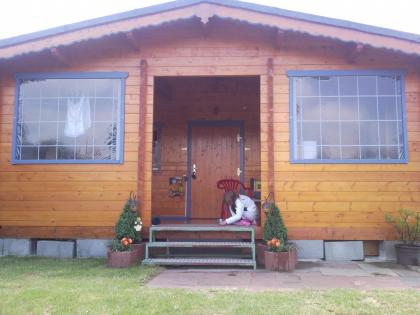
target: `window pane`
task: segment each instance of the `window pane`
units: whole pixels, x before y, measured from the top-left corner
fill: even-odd
[[[21,110],[22,114],[22,118],[24,122],[38,122],[40,118],[40,101],[37,99],[24,99],[21,104],[22,108]]]
[[[358,146],[342,146],[341,150],[342,154],[342,159],[353,159],[357,160],[360,159],[360,147]]]
[[[321,143],[320,138],[320,123],[314,122],[306,122],[302,123],[302,135],[303,141],[313,141],[318,145]]]
[[[41,108],[40,113],[41,111],[40,120],[43,121],[57,121],[58,113],[58,100],[56,99],[42,99],[41,104]]]
[[[341,144],[344,145],[358,145],[359,143],[359,123],[357,122],[342,122],[341,125]]]
[[[362,120],[377,120],[377,98],[375,97],[360,97],[359,100],[359,112],[360,114],[359,119]]]
[[[362,146],[361,149],[361,155],[362,159],[379,159],[379,147],[373,146]]]
[[[302,119],[305,120],[320,120],[320,110],[319,99],[317,96],[316,98],[312,97],[307,97],[309,98],[303,98],[302,101]]]
[[[95,156],[102,160],[116,160],[119,155],[119,145],[121,101],[121,79],[97,79],[55,79],[25,80],[20,82],[20,86],[17,107],[16,128],[15,141],[16,145],[15,160],[94,160]],[[99,147],[95,154],[95,145]]]
[[[360,122],[360,140],[362,145],[377,145],[378,143],[378,122]]]
[[[57,141],[57,122],[51,123],[40,122],[40,136],[39,141],[40,145],[56,145]]]
[[[399,154],[400,154],[398,146],[382,146],[381,148],[380,146],[380,151],[381,159],[398,159],[400,158]]]
[[[378,98],[378,103],[379,119],[382,120],[395,120],[397,119],[397,115],[396,98],[394,97],[383,97],[383,96]]]
[[[21,132],[22,136],[22,144],[25,145],[35,145],[39,144],[39,123],[22,123],[22,128]]]
[[[38,160],[38,147],[34,146],[30,146],[26,147],[22,147],[21,150],[21,158],[27,160]]]
[[[60,145],[66,145],[64,146],[71,145],[75,145],[75,137],[71,136],[73,135],[68,136],[68,134],[66,131],[66,123],[60,123],[62,122],[58,123],[58,133],[57,144]]]
[[[358,85],[359,95],[375,95],[377,94],[376,87],[376,77],[374,76],[359,76],[358,79]]]
[[[343,120],[358,120],[358,101],[357,97],[341,97],[340,100],[340,119]]]
[[[39,159],[42,160],[56,160],[57,154],[57,147],[55,146],[40,146],[39,151]]]
[[[339,133],[339,123],[337,122],[326,122],[322,123],[322,145],[338,145],[340,144]]]
[[[398,126],[396,121],[390,121],[392,122],[384,121],[386,122],[380,121],[379,124],[379,128],[380,132],[379,134],[380,140],[380,144],[391,145],[395,144],[394,145],[398,144]]]
[[[94,159],[97,160],[106,160],[115,159],[115,147],[101,146],[95,146],[94,149]]]
[[[396,86],[394,77],[392,76],[378,76],[378,94],[381,95],[395,95],[396,93],[395,86]]]
[[[112,123],[108,123],[98,122],[100,123],[95,123],[94,128],[94,144],[97,145],[103,146],[104,145],[109,145],[115,141],[115,138],[113,130],[113,125]]]
[[[95,108],[95,121],[115,121],[117,117],[116,108],[114,107],[114,103],[112,98],[105,98],[103,99],[99,99],[96,101]]]
[[[335,77],[324,76],[320,77],[320,87],[321,95],[324,96],[338,96],[338,78],[336,77]]]
[[[299,146],[298,153],[299,158],[302,159],[321,159],[321,147],[316,145],[315,141],[303,141],[303,146]]]
[[[94,158],[93,155],[93,147],[91,146],[76,146],[76,159],[81,160],[89,160]]]
[[[322,159],[340,159],[340,149],[339,147],[323,146],[322,149]]]
[[[357,77],[353,76],[342,76],[344,77],[339,77],[340,91],[340,95],[345,96],[354,96],[358,95],[357,90]]]
[[[338,120],[339,118],[339,103],[338,98],[334,97],[330,97],[328,98],[321,98],[321,114],[322,120]]]
[[[301,78],[301,95],[304,96],[318,96],[319,94],[319,82],[318,77],[305,77]]]
[[[61,160],[73,160],[75,157],[75,147],[73,146],[62,146],[58,147],[58,159]]]

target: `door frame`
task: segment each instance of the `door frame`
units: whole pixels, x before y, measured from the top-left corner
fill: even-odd
[[[244,122],[243,120],[195,120],[191,121],[188,121],[187,148],[188,155],[187,162],[187,204],[185,216],[188,221],[191,217],[191,199],[192,165],[192,135],[193,127],[207,126],[214,127],[222,126],[235,127],[239,127],[239,133],[241,138],[240,147],[240,166],[239,166],[242,171],[240,175],[240,181],[243,182],[244,181],[245,167],[244,157],[245,145]]]

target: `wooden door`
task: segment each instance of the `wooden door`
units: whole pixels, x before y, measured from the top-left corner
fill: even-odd
[[[233,178],[238,179],[237,170],[240,166],[240,144],[238,141],[238,136],[240,131],[239,127],[231,126],[192,126],[191,141],[191,168],[196,165],[196,178],[191,180],[191,207],[190,211],[192,219],[205,218],[219,218],[220,215],[223,192],[215,186],[220,179],[229,178]]]

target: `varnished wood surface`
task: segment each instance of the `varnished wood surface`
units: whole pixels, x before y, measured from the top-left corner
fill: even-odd
[[[269,119],[267,58],[273,58],[274,75],[273,84],[274,191],[291,237],[295,239],[391,239],[395,236],[383,219],[385,212],[395,212],[400,206],[419,210],[420,174],[420,73],[414,58],[369,47],[351,65],[346,60],[347,45],[325,39],[311,39],[304,35],[290,35],[280,50],[274,49],[270,31],[242,26],[233,31],[228,28],[219,31],[216,26],[207,38],[194,31],[174,28],[171,33],[155,30],[145,37],[141,52],[135,52],[113,40],[75,45],[64,50],[71,60],[77,61],[66,67],[41,54],[36,62],[24,57],[1,72],[0,113],[0,235],[52,237],[57,238],[81,235],[96,237],[112,234],[112,229],[130,190],[138,191],[138,179],[142,178],[143,187],[139,192],[143,216],[147,224],[154,212],[162,214],[183,214],[184,200],[154,199],[159,193],[167,194],[167,178],[186,173],[186,154],[182,149],[186,144],[186,123],[179,121],[170,125],[164,140],[166,148],[173,152],[161,177],[151,174],[152,126],[154,121],[169,122],[176,112],[160,110],[176,105],[170,100],[163,106],[155,94],[156,76],[247,76],[259,78],[259,86],[253,100],[238,87],[235,94],[236,105],[227,106],[232,110],[214,115],[216,101],[228,103],[227,98],[215,98],[211,91],[207,96],[185,93],[186,86],[180,95],[174,95],[174,100],[191,109],[186,103],[187,97],[196,104],[199,100],[203,106],[183,117],[184,121],[202,119],[237,119],[245,121],[245,135],[252,152],[258,150],[259,156],[245,154],[246,174],[261,175],[264,197],[268,192],[268,126]],[[405,86],[409,158],[409,164],[354,164],[292,165],[289,161],[289,83],[286,70],[387,69],[406,69]],[[50,71],[127,71],[129,75],[126,82],[124,152],[125,160],[121,165],[10,165],[13,120],[14,86],[13,72],[46,72]],[[140,110],[140,60],[147,60],[148,68],[144,110]],[[144,120],[143,175],[139,176],[139,124]],[[252,118],[248,119],[240,107],[247,102]],[[250,104],[260,105],[256,112]],[[99,225],[102,232],[95,232]],[[257,122],[249,125],[248,121]]]
[[[216,187],[216,184],[219,180],[227,178],[234,178],[239,179],[235,171],[240,167],[240,145],[236,138],[239,133],[239,127],[221,126],[193,126],[192,131],[192,163],[196,165],[197,169],[197,174],[196,179],[192,179],[191,184],[191,215],[195,218],[216,218],[220,217],[221,205],[223,192]]]

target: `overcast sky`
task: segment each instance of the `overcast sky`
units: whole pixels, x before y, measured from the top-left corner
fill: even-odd
[[[2,0],[0,6],[0,39],[6,38],[85,20],[161,3],[169,2],[166,0],[36,0]],[[420,0],[414,0],[249,0],[249,2],[278,7],[285,9],[325,16],[394,29],[412,33],[420,34]]]

